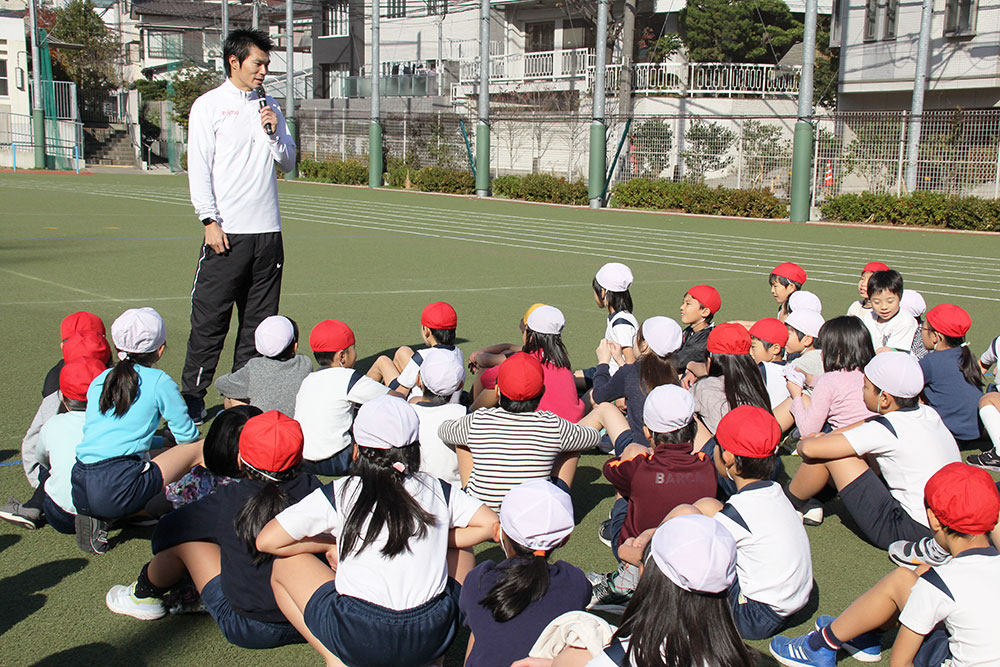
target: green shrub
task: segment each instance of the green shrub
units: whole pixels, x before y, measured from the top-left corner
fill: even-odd
[[[494,195],[511,199],[521,199],[520,190],[521,177],[516,175],[506,175],[495,178],[491,183],[491,188]]]
[[[827,200],[821,207],[821,213],[825,219],[849,222],[865,222],[878,224],[919,226],[986,231],[1000,231],[1000,201],[983,199],[971,196],[962,197],[931,192],[919,191],[901,198],[890,194],[879,194],[867,193],[838,195]]]
[[[389,157],[388,160],[386,174],[386,183],[391,186],[399,188],[405,188],[408,174],[412,184],[412,180],[417,168],[398,157]]]
[[[368,164],[354,160],[343,161],[339,160],[329,160],[321,162],[311,159],[304,159],[299,162],[299,178],[303,180],[352,185],[366,185],[368,181]]]
[[[613,195],[616,206],[623,208],[634,208],[658,210],[679,210],[687,213],[761,218],[779,218],[787,216],[787,205],[767,190],[741,190],[722,188],[710,188],[702,183],[674,182],[666,180],[639,178],[618,185],[614,190]]]
[[[471,174],[464,171],[442,167],[428,166],[410,175],[412,184],[422,191],[458,194],[475,194],[475,182]]]
[[[570,182],[565,179],[548,174],[531,174],[523,176],[510,175],[499,177],[493,180],[491,186],[494,194],[509,198],[540,202],[576,205],[586,205],[589,200],[587,185],[581,181]]]

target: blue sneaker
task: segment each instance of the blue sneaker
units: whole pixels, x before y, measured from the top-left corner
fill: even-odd
[[[778,662],[789,667],[835,667],[836,661],[836,651],[825,647],[814,650],[808,646],[808,634],[795,638],[791,638],[780,635],[774,637],[769,644],[769,651]]]
[[[851,657],[862,662],[875,663],[881,661],[881,633],[870,631],[844,643],[841,648]],[[821,615],[816,619],[815,626],[817,631],[831,624],[836,617],[828,615]]]

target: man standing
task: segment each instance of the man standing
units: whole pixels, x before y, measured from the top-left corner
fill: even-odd
[[[211,384],[228,331],[234,303],[238,312],[238,332],[232,370],[240,369],[255,354],[254,331],[263,318],[277,314],[283,263],[283,251],[277,193],[275,164],[287,173],[295,166],[296,147],[278,105],[269,97],[262,101],[256,91],[267,73],[272,42],[264,32],[241,29],[230,33],[225,43],[223,57],[227,79],[221,85],[199,97],[192,106],[189,123],[188,166],[191,201],[204,227],[204,240],[192,290],[191,328],[182,378],[182,391],[193,419],[200,424],[206,418],[204,395]]]

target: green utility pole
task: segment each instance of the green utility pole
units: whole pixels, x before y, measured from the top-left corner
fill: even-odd
[[[810,214],[812,162],[814,131],[812,123],[813,93],[813,76],[815,57],[815,48],[817,13],[817,0],[806,0],[806,5],[803,47],[803,62],[799,88],[798,111],[794,134],[790,218],[791,222],[808,222]]]
[[[40,71],[41,62],[38,41],[38,34],[35,0],[31,0],[29,6],[31,30],[32,83],[33,83],[31,99],[32,103],[32,130],[34,153],[34,168],[46,168],[46,146],[44,112],[42,105],[42,93]]]

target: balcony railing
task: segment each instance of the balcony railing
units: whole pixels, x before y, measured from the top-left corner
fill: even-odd
[[[706,96],[731,96],[735,95],[772,96],[783,96],[797,94],[798,90],[801,67],[783,67],[772,65],[729,63],[638,63],[633,66],[633,91],[638,94],[659,95],[668,94]],[[608,91],[617,91],[620,83],[621,64],[609,64],[606,70],[606,86]],[[593,88],[593,67],[588,72],[588,87]]]
[[[380,95],[387,97],[423,97],[436,95],[438,89],[437,78],[435,74],[421,74],[417,75],[384,76],[380,77]],[[371,78],[359,76],[344,76],[330,78],[330,98],[363,98],[371,96]]]
[[[589,68],[593,66],[594,52],[589,49],[574,49],[510,54],[497,56],[490,59],[490,82],[511,82],[568,79],[585,77]],[[459,83],[467,84],[478,83],[480,75],[480,59],[464,59],[460,61]]]
[[[43,104],[54,104],[55,118],[61,120],[77,120],[79,115],[77,108],[78,101],[76,84],[72,82],[60,81],[45,81],[41,82]],[[33,82],[32,82],[30,90],[33,97],[35,93]]]

